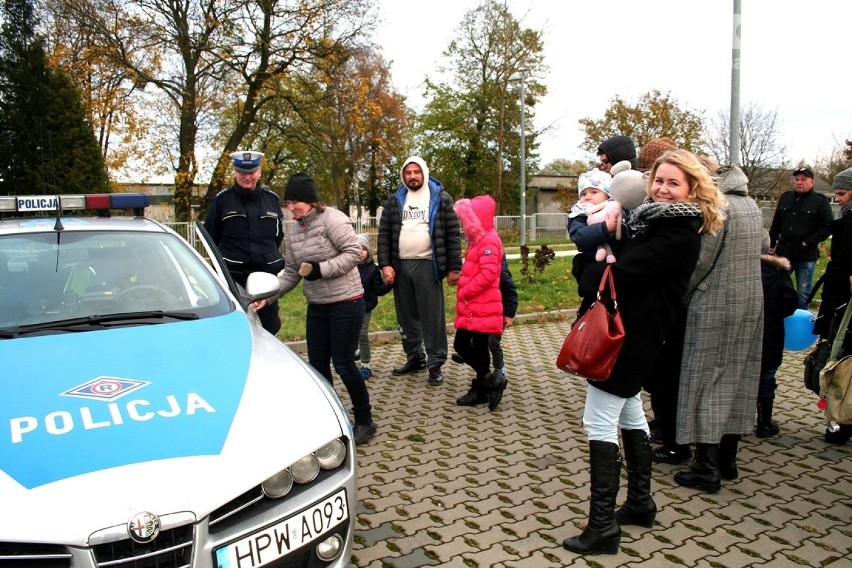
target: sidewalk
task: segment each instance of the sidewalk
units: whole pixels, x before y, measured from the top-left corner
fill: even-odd
[[[588,509],[587,441],[581,426],[585,383],[556,369],[554,360],[569,325],[568,320],[516,325],[503,336],[510,381],[501,405],[491,414],[486,407],[466,408],[455,406],[454,400],[469,388],[470,370],[449,361],[444,367],[445,383],[439,387],[428,387],[425,372],[395,378],[390,371],[405,359],[398,341],[373,344],[373,378],[367,381],[379,434],[358,449],[359,479],[356,540],[352,566],[363,568],[438,566],[458,567],[657,566],[743,567],[756,566],[852,566],[852,443],[837,448],[822,441],[823,426],[814,395],[801,386],[801,353],[787,353],[780,371],[776,415],[782,434],[773,438],[744,437],[739,448],[740,479],[724,483],[720,493],[709,495],[676,486],[671,474],[684,467],[655,464],[653,491],[659,510],[654,528],[624,527],[619,555],[580,557],[561,548],[561,541],[584,528]],[[342,400],[349,406],[343,386],[335,380]],[[624,500],[627,480],[623,476],[619,504]]]

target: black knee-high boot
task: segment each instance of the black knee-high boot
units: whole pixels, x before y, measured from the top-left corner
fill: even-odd
[[[709,493],[717,493],[721,487],[721,476],[719,470],[719,444],[704,444],[700,443],[696,445],[695,457],[692,466],[688,471],[676,473],[674,477],[675,482],[682,486],[694,488]]]
[[[755,432],[756,436],[760,438],[765,438],[780,434],[780,428],[776,423],[772,421],[773,407],[773,400],[765,400],[763,401],[758,401],[757,408],[757,424]]]
[[[719,445],[719,471],[722,479],[730,481],[738,478],[738,470],[736,460],[740,435],[732,434],[724,434]]]
[[[617,554],[620,545],[621,529],[615,519],[615,503],[619,486],[621,462],[618,445],[613,443],[593,440],[589,442],[590,456],[590,475],[591,499],[587,526],[580,535],[563,540],[563,545],[567,550],[581,554]]]
[[[650,439],[644,430],[622,430],[622,438],[626,467],[628,475],[628,488],[626,502],[616,513],[615,518],[619,525],[637,525],[649,528],[653,526],[657,508],[655,503],[651,496],[652,458],[652,448]]]

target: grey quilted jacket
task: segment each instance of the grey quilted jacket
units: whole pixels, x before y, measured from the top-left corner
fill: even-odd
[[[285,236],[285,268],[277,274],[280,283],[279,298],[293,289],[302,278],[297,271],[302,262],[318,262],[322,277],[312,281],[304,280],[303,292],[308,302],[314,304],[329,304],[349,300],[363,295],[363,289],[357,267],[360,261],[361,247],[349,217],[340,211],[332,208],[326,208],[321,212],[315,209],[287,229]]]

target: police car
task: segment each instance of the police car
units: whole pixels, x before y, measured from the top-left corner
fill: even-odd
[[[350,422],[336,394],[310,366],[262,328],[248,305],[275,292],[278,279],[268,274],[252,274],[244,291],[233,283],[201,225],[195,224],[203,256],[172,230],[143,216],[148,196],[137,194],[0,197],[0,511],[0,567],[178,567],[345,566],[351,557],[356,493],[356,465]]]

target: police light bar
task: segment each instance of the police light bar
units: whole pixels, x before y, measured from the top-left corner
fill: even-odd
[[[149,195],[134,193],[114,193],[107,194],[67,195],[45,196],[36,195],[22,196],[0,196],[0,213],[51,211],[128,209],[138,210],[140,215],[143,208],[149,205]]]

